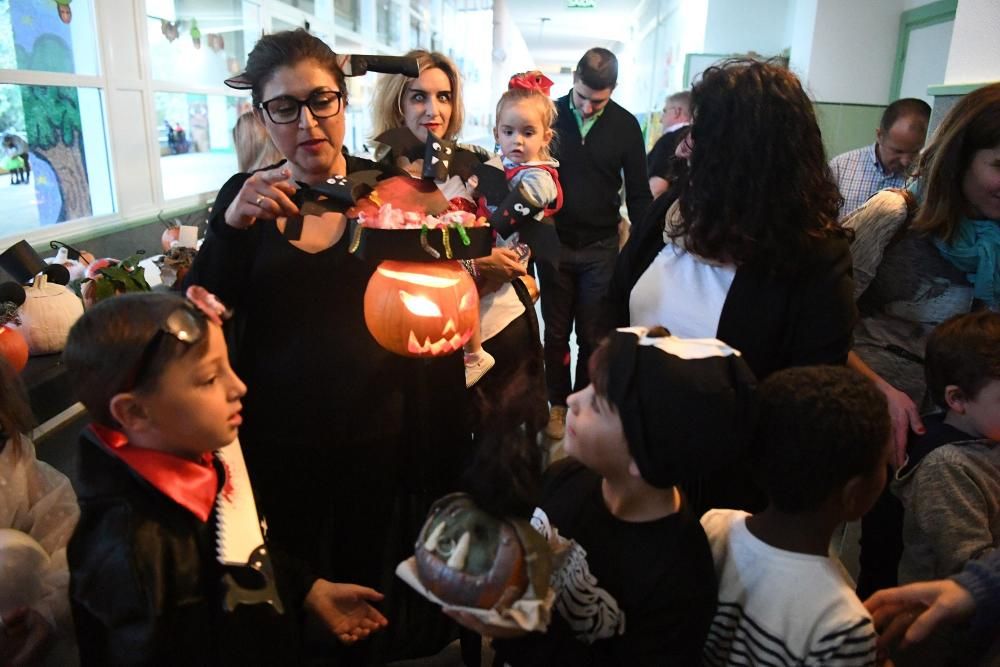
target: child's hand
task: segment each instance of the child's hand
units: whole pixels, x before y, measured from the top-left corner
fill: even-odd
[[[0,631],[0,665],[16,667],[38,664],[47,649],[53,630],[49,623],[36,611],[32,609],[22,608],[3,616]]]
[[[382,601],[384,595],[372,589],[354,584],[341,584],[319,579],[313,584],[305,601],[305,608],[318,617],[337,638],[341,642],[349,645],[388,625],[387,619],[368,602]]]
[[[513,639],[521,637],[529,633],[528,631],[518,628],[513,628],[487,625],[469,613],[456,610],[449,610],[445,609],[444,613],[459,624],[473,631],[482,636],[497,639]]]

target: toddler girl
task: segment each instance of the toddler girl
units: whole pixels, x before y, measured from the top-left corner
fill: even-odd
[[[515,249],[526,266],[530,253],[526,245],[521,243],[519,227],[552,215],[562,206],[562,195],[557,172],[558,162],[552,159],[550,146],[555,134],[553,128],[557,113],[555,105],[549,96],[552,82],[538,70],[512,76],[508,89],[498,101],[494,134],[502,155],[485,163],[503,171],[510,193],[498,204],[491,204],[486,197],[480,197],[480,212],[488,217],[491,225],[497,230],[497,246]],[[466,384],[471,387],[494,365],[494,358],[482,348],[482,341],[502,329],[523,311],[510,284],[504,284],[495,289],[486,286],[481,297],[481,323],[465,347]],[[494,304],[500,305],[509,297],[518,308],[492,308]],[[477,182],[482,193],[485,183]]]

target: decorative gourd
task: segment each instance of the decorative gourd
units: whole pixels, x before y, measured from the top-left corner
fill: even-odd
[[[446,355],[461,349],[471,336],[478,319],[479,303],[476,287],[470,275],[455,261],[425,262],[383,261],[376,269],[369,281],[364,300],[365,320],[369,330],[380,345],[397,354],[414,357],[429,357]]]
[[[29,351],[28,346],[24,338],[18,330],[8,325],[0,326],[0,356],[4,357],[15,372],[20,372],[26,366],[29,355]]]
[[[480,509],[467,494],[455,493],[444,497],[435,503],[420,533],[415,549],[415,562],[420,582],[440,600],[451,605],[489,609],[501,604],[509,605],[524,596],[530,583],[537,598],[545,598],[551,571],[551,552],[546,541],[532,528],[527,520],[504,520],[496,518]]]
[[[21,329],[31,354],[36,355],[56,353],[64,349],[71,327],[83,314],[83,305],[80,299],[69,289],[61,285],[50,283],[44,274],[39,274],[34,281],[33,285],[25,289],[26,299],[20,310]]]
[[[88,267],[85,280],[81,283],[81,294],[85,308],[89,308],[99,301],[108,297],[129,292],[152,291],[145,278],[143,267],[138,265],[140,256],[135,255],[120,261],[109,258],[94,260]]]

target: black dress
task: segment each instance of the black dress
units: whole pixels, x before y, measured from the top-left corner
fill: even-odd
[[[315,577],[370,586],[388,596],[380,606],[390,622],[389,629],[345,652],[365,664],[434,652],[452,634],[439,611],[411,592],[394,574],[395,565],[413,553],[413,545],[431,501],[452,490],[469,448],[462,354],[427,361],[400,357],[380,347],[367,330],[363,314],[363,295],[376,263],[363,261],[348,252],[350,240],[346,232],[332,247],[308,254],[285,240],[273,221],[262,221],[243,231],[225,225],[224,214],[249,174],[236,174],[218,192],[207,237],[185,282],[204,286],[237,310],[229,341],[235,369],[247,385],[240,436],[259,507],[268,522],[269,540],[305,561]],[[348,157],[348,173],[380,167],[370,161]],[[339,664],[351,662],[350,656],[340,655]]]

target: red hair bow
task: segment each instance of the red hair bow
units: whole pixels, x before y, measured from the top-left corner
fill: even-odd
[[[508,89],[518,89],[535,90],[549,97],[553,82],[540,71],[535,70],[528,72],[520,73],[511,77],[509,81]]]

